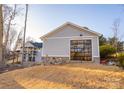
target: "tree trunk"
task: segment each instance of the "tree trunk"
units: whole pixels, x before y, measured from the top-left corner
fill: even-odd
[[[11,23],[15,16],[16,10],[16,3],[13,11],[11,15],[10,14],[10,18],[7,26],[7,31],[5,32],[7,32],[4,45],[3,54],[4,55],[3,58],[4,62],[6,60],[6,56],[7,52],[8,43],[10,35]]]
[[[3,43],[2,45],[3,41],[3,22],[2,9],[2,4],[0,4],[0,68],[4,66],[3,57]]]
[[[26,13],[25,13],[25,25],[24,26],[23,46],[22,46],[22,65],[23,65],[23,63],[25,60],[24,60],[24,56],[26,56],[26,53],[25,53],[25,36],[26,36],[26,27],[27,27],[28,4],[26,4]],[[25,55],[24,54],[25,54]]]

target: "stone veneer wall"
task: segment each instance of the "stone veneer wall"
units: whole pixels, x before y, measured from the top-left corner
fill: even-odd
[[[69,57],[42,57],[43,62],[50,64],[51,62],[51,64],[54,63],[65,62],[63,63],[75,62],[75,61],[71,61],[70,62]],[[93,63],[98,63],[99,65],[100,61],[100,58],[98,57],[94,57],[93,60],[94,58]],[[81,62],[85,63],[85,61],[76,61],[77,62]],[[89,62],[90,62],[90,61],[89,60]],[[91,60],[91,62],[92,62],[92,61]]]
[[[70,61],[68,57],[42,57],[43,62],[50,64],[55,63],[63,62],[64,63],[68,63]]]

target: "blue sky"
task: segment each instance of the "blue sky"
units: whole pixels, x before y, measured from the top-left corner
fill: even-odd
[[[124,7],[121,5],[102,5],[94,5],[90,4],[86,5],[83,4],[77,5],[72,4],[68,5],[69,4],[63,5],[51,5],[45,4],[47,5],[38,4],[36,5],[29,5],[28,21],[27,26],[27,31],[26,35],[27,37],[30,36],[37,40],[38,41],[40,41],[39,37],[47,33],[55,28],[68,21],[69,21],[82,26],[86,26],[92,30],[97,31],[95,32],[99,32],[102,34],[106,37],[110,37],[112,36],[112,32],[111,28],[114,20],[118,18],[120,18],[121,19],[120,28],[121,35],[124,34]]]

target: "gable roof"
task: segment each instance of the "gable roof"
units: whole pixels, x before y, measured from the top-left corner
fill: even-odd
[[[26,44],[32,44],[30,46],[37,48],[42,48],[43,44],[44,43],[35,42],[31,41],[27,41]]]
[[[42,43],[34,42],[30,42],[33,46],[34,44],[34,47],[38,48],[42,48]]]
[[[88,29],[87,27],[83,27],[76,24],[69,22],[68,22],[64,23],[64,24],[60,26],[48,33],[40,37],[42,39],[50,35],[51,34],[55,33],[57,30],[67,25],[72,25],[73,26],[84,30],[97,35],[100,36],[101,34],[92,30]]]

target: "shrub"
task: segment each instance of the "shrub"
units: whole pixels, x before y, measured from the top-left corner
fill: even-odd
[[[108,45],[104,45],[100,46],[100,57],[102,58],[106,58],[116,52],[116,48],[112,47],[114,46]]]
[[[117,58],[119,62],[119,66],[123,68],[124,70],[124,53],[118,53]]]

